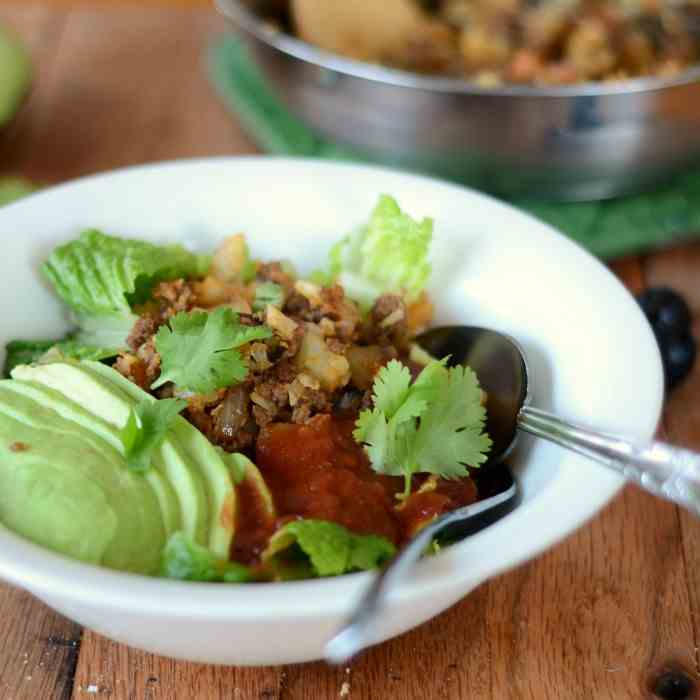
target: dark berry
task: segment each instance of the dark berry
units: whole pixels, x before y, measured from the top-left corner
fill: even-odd
[[[672,333],[656,334],[660,349],[668,388],[672,388],[688,376],[694,364],[696,353],[696,342],[688,330],[680,333]]]
[[[653,287],[646,290],[638,297],[638,301],[654,330],[660,334],[672,334],[689,330],[691,320],[691,313],[686,301],[675,291],[667,287]]]
[[[688,674],[681,672],[668,672],[661,675],[656,681],[653,686],[653,691],[655,695],[663,700],[689,700],[693,695],[695,688],[695,684]]]

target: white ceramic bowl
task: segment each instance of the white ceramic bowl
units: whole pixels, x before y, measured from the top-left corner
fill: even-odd
[[[139,167],[87,178],[36,194],[0,210],[0,236],[7,248],[0,262],[4,293],[0,298],[1,340],[52,337],[68,330],[62,308],[39,276],[37,267],[54,245],[75,236],[81,228],[96,227],[115,234],[208,247],[225,235],[244,230],[257,257],[293,259],[304,272],[319,264],[337,237],[365,220],[379,193],[392,193],[412,215],[435,217],[433,293],[439,322],[468,322],[505,330],[521,340],[530,361],[535,405],[593,425],[645,438],[653,435],[661,411],[663,388],[660,359],[650,328],[630,295],[605,267],[551,228],[495,200],[457,186],[378,168],[302,160],[262,158],[223,158]],[[248,665],[300,662],[321,658],[323,645],[341,623],[369,581],[369,573],[295,583],[235,586],[173,582],[120,573],[79,563],[42,549],[0,527],[0,576],[27,589],[56,610],[110,638],[163,655],[203,662]],[[420,563],[414,579],[393,595],[377,642],[413,628],[449,607],[486,579],[535,556],[582,525],[618,491],[623,480],[584,459],[544,443],[522,439],[513,461],[522,484],[523,502],[513,513],[484,531]]]

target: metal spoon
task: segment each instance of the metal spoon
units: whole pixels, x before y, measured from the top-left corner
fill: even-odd
[[[514,339],[492,330],[476,327],[455,326],[432,329],[417,339],[420,345],[435,357],[450,356],[450,364],[467,364],[476,372],[482,387],[488,394],[487,429],[493,441],[489,464],[482,468],[485,473],[508,454],[514,445],[518,428],[589,457],[618,472],[648,491],[679,504],[700,515],[700,454],[657,441],[642,444],[619,437],[590,430],[529,406],[528,371],[524,353]],[[512,488],[499,495],[444,515],[425,528],[399,552],[378,576],[361,600],[349,622],[326,646],[326,660],[335,663],[346,661],[372,642],[375,625],[387,594],[414,565],[432,539],[456,522],[469,522],[475,515],[512,500],[515,494],[515,481]]]
[[[404,579],[436,537],[449,529],[455,538],[474,532],[495,521],[512,509],[518,494],[517,483],[507,467],[501,465],[503,476],[509,482],[505,489],[490,497],[441,516],[422,529],[379,573],[358,604],[349,622],[325,647],[325,657],[327,661],[338,664],[343,663],[372,643],[375,630],[387,593]]]
[[[478,327],[455,326],[432,329],[418,338],[419,344],[435,357],[450,356],[451,364],[468,364],[477,374],[481,385],[488,395],[487,414],[487,429],[493,440],[492,459],[502,458],[513,446],[518,428],[584,455],[618,472],[647,491],[678,504],[700,516],[700,454],[659,441],[641,442],[597,431],[572,423],[529,405],[528,369],[524,353],[515,340],[501,333]]]

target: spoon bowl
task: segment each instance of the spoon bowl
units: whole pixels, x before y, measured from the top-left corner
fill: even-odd
[[[487,395],[487,412],[486,429],[493,442],[488,463],[497,463],[507,457],[514,445],[517,434],[517,417],[521,407],[529,402],[528,385],[528,371],[524,353],[516,341],[508,336],[489,329],[472,326],[445,326],[431,329],[416,338],[416,342],[432,356],[438,358],[449,357],[448,365],[468,365],[476,374],[482,389]]]

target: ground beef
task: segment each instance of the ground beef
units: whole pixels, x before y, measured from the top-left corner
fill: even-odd
[[[118,372],[144,390],[148,390],[149,386],[146,374],[146,365],[142,360],[132,353],[122,353],[116,360],[114,367]]]
[[[386,294],[377,298],[370,312],[368,320],[363,329],[364,340],[369,343],[385,346],[391,345],[400,351],[407,351],[409,339],[406,309],[404,302],[398,295]],[[385,321],[393,321],[387,325]]]
[[[260,281],[269,281],[281,286],[287,291],[292,290],[294,285],[294,279],[283,270],[279,262],[263,263],[258,268],[256,277]]]
[[[160,374],[160,356],[156,350],[155,341],[155,336],[151,336],[148,340],[139,347],[136,354],[139,359],[143,362],[145,370],[145,379],[149,386],[157,379]]]
[[[310,302],[305,296],[294,290],[288,295],[283,310],[284,314],[298,321],[315,321],[310,316],[315,313],[320,319],[320,312],[312,310]]]
[[[128,347],[135,351],[137,350],[155,334],[158,328],[158,324],[154,318],[149,315],[146,315],[139,318],[135,323],[127,339],[127,343]]]
[[[337,337],[342,341],[348,343],[355,341],[361,321],[360,311],[355,303],[346,298],[343,288],[339,285],[321,288],[320,294],[322,301],[320,309],[321,317],[325,317],[334,322]]]
[[[161,322],[165,322],[171,317],[179,312],[191,310],[195,304],[195,295],[189,283],[182,279],[159,283],[155,288],[152,295],[158,305]]]
[[[292,423],[304,424],[308,423],[311,418],[319,413],[330,413],[333,407],[333,405],[327,393],[320,390],[315,390],[310,388],[306,388],[294,407],[291,419]]]

